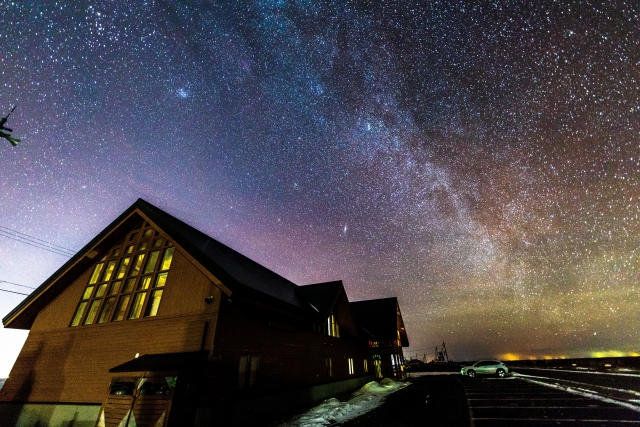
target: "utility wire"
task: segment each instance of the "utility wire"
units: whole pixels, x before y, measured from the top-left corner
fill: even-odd
[[[18,292],[2,289],[0,289],[0,291],[12,293],[21,295],[28,296],[29,294]]]
[[[0,225],[0,236],[8,238],[35,247],[66,257],[72,257],[75,253],[73,250],[57,245],[12,229]]]
[[[0,283],[5,283],[13,285],[27,288],[32,289],[36,289],[36,287],[28,286],[15,283],[3,280],[0,280]]]
[[[11,232],[25,236],[32,239],[46,244],[55,248],[70,252],[75,253],[75,251],[71,249],[55,244],[51,243],[35,237],[4,226],[0,226],[0,229],[4,229]]]
[[[40,247],[46,250],[50,250],[59,253],[72,254],[76,253],[72,250],[43,240],[15,230],[13,230],[7,227],[0,226],[0,232],[10,238]]]
[[[72,256],[64,252],[60,252],[49,247],[48,247],[30,242],[27,240],[23,240],[19,238],[19,236],[12,235],[8,235],[3,232],[3,230],[0,230],[0,235],[1,237],[5,237],[28,245],[34,247],[48,251],[52,253],[67,257],[71,257]]]

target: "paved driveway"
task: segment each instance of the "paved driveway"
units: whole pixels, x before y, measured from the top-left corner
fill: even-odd
[[[468,401],[471,426],[476,427],[490,426],[494,427],[539,426],[571,426],[575,427],[588,426],[625,426],[640,425],[640,412],[614,404],[533,383],[517,378],[498,379],[494,378],[476,378],[458,377],[464,388]]]
[[[463,427],[469,427],[469,413],[462,384],[458,380],[458,375],[435,375],[409,379],[411,385],[388,396],[385,403],[376,409],[341,426],[347,427]]]
[[[522,427],[545,426],[597,427],[640,426],[640,412],[612,403],[533,383],[517,377],[511,377],[503,379],[482,377],[471,378],[455,375],[430,375],[412,378],[410,386],[390,395],[382,406],[352,421],[345,423],[343,427],[410,427],[414,426],[443,427]]]

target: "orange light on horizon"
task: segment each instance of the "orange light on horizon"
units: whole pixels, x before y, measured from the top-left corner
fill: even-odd
[[[508,361],[522,360],[520,356],[520,355],[513,353],[507,353],[505,354],[499,355],[499,359],[501,360]]]
[[[507,353],[499,355],[499,359],[505,361],[531,360],[547,360],[562,359],[566,359],[569,357],[565,355],[544,355],[540,356],[528,355],[523,355],[515,353]]]
[[[606,351],[595,351],[591,353],[591,357],[594,358],[619,357],[636,357],[640,356],[640,353],[636,352],[627,352],[612,350]]]
[[[606,351],[591,351],[590,353],[581,355],[567,355],[563,354],[559,355],[552,355],[548,354],[540,355],[522,354],[509,352],[497,355],[499,360],[507,361],[530,360],[552,360],[574,358],[603,358],[626,357],[640,357],[640,352],[632,351],[604,350]]]

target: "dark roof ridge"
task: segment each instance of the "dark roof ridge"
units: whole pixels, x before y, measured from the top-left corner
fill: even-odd
[[[257,262],[227,244],[220,241],[212,237],[182,220],[172,215],[142,199],[137,199],[151,208],[161,212],[165,215],[178,222],[183,226],[193,232],[201,234],[206,240],[202,249],[203,250],[211,243],[214,245],[221,245],[234,252],[246,261],[258,266],[262,269],[279,276],[284,281],[288,282],[293,287],[298,287],[298,285],[279,275],[279,274]]]
[[[192,226],[139,197],[135,202],[102,230],[1,320],[6,327],[29,329],[37,314],[48,302],[38,299],[48,293],[52,298],[63,292],[73,279],[82,273],[94,263],[97,255],[96,248],[104,251],[104,246],[111,246],[116,243],[114,236],[124,228],[130,228],[143,219],[136,211],[146,216],[212,274],[232,286],[231,292],[239,291],[238,295],[264,295],[306,312],[310,311],[307,302],[296,293],[297,285],[237,251],[209,236]],[[21,315],[26,309],[30,314]]]
[[[142,199],[137,199],[139,203],[147,209],[140,209],[159,225],[162,229],[169,228],[168,232],[173,231],[180,236],[172,235],[178,242],[182,246],[206,268],[221,279],[234,284],[246,287],[268,295],[297,307],[307,309],[306,304],[298,298],[295,289],[299,286],[229,246],[215,239],[187,223]],[[242,290],[232,285],[231,290],[234,292]]]
[[[342,280],[332,281],[298,286],[297,293],[310,304],[312,308],[321,316],[328,316],[333,309],[338,299],[343,292],[346,294]]]

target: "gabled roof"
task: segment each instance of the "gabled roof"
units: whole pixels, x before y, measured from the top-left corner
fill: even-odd
[[[332,281],[334,282],[329,282],[299,286],[297,289],[298,293],[304,298],[319,315],[320,317],[325,318],[330,315],[339,297],[341,292],[344,292],[342,281]]]
[[[297,285],[167,213],[140,198],[110,224],[23,301],[2,320],[6,328],[29,329],[33,323],[39,311],[58,295],[81,274],[93,265],[96,259],[120,240],[129,231],[143,220],[149,221],[214,277],[228,295],[233,294],[242,297],[266,299],[268,303],[306,315],[311,314],[311,308],[296,292]]]
[[[326,322],[329,315],[334,315],[340,327],[341,334],[345,332],[353,336],[359,336],[358,329],[354,320],[346,292],[343,285],[342,281],[329,282],[300,286],[297,289],[298,294],[308,302],[316,315],[314,320],[322,322]]]
[[[245,295],[255,295],[253,291],[270,296],[278,300],[307,311],[309,305],[296,294],[297,285],[245,256],[159,209],[140,199],[135,203],[141,203],[147,216],[160,228],[168,234],[171,239],[189,253],[203,266],[218,278],[234,293]]]
[[[399,330],[402,346],[405,347],[409,346],[408,339],[404,326],[397,299],[396,297],[389,298],[350,302],[350,307],[355,321],[358,327],[363,332],[363,337],[367,337],[371,340],[380,341],[386,341],[397,340]]]

